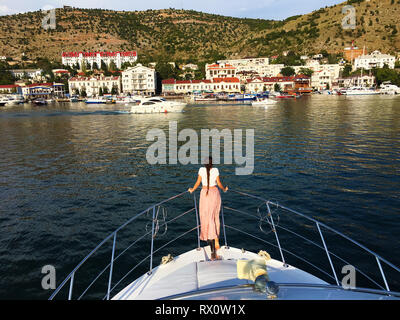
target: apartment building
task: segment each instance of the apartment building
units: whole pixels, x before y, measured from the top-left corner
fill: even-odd
[[[104,93],[112,93],[114,90],[116,94],[121,92],[121,85],[119,76],[108,76],[110,77],[102,76],[92,76],[90,77],[79,76],[71,78],[68,82],[70,95],[77,93],[82,94],[83,91],[85,91],[88,97],[92,97],[99,96],[100,90]]]
[[[233,77],[231,78],[215,78],[211,80],[207,79],[201,80],[182,80],[168,79],[162,81],[162,89],[163,93],[168,94],[187,94],[191,93],[195,91],[212,92],[217,93],[221,92],[232,93],[236,93],[240,92],[240,79]]]
[[[395,69],[395,65],[396,57],[387,54],[383,54],[379,51],[375,51],[368,55],[362,55],[355,59],[354,61],[353,70],[361,69],[362,68],[366,70],[370,70],[374,68],[383,68],[385,64],[386,66],[387,64],[390,69]]]
[[[139,63],[137,66],[129,68],[122,72],[122,91],[125,93],[135,94],[152,95],[156,93],[157,87],[157,77],[156,72],[154,69],[143,66]]]
[[[137,61],[137,51],[127,51],[121,52],[119,51],[114,52],[62,52],[62,64],[67,66],[74,67],[78,63],[81,69],[83,63],[88,63],[92,69],[94,63],[96,63],[99,68],[101,67],[101,63],[104,62],[108,67],[113,61],[117,67],[117,68],[121,68],[122,64],[126,62],[133,63]]]

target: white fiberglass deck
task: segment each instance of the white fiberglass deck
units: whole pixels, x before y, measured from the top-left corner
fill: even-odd
[[[216,261],[210,261],[210,246],[195,249],[176,257],[173,261],[155,268],[151,274],[145,274],[125,288],[112,299],[115,300],[156,300],[185,294],[185,297],[174,297],[178,299],[211,300],[267,300],[266,294],[257,293],[250,287],[233,287],[254,283],[250,280],[237,279],[237,260],[249,260],[260,258],[257,254],[234,248],[221,248],[217,253],[224,259]],[[311,287],[315,285],[328,285],[328,283],[312,275],[292,266],[286,266],[279,261],[270,258],[267,262],[268,275],[270,280],[282,285],[276,299],[291,300],[346,300],[350,299],[361,300],[391,299],[391,297],[360,292],[355,292],[334,288],[325,288]],[[292,284],[303,284],[306,286],[296,286]],[[289,284],[286,288],[283,284]]]
[[[115,300],[131,300],[135,299],[148,300],[159,299],[170,296],[194,291],[219,288],[252,283],[253,281],[237,279],[237,272],[236,261],[240,259],[249,260],[256,258],[260,258],[257,254],[233,248],[226,249],[223,246],[217,253],[224,259],[217,261],[209,261],[210,249],[208,245],[200,250],[195,249],[179,256],[167,264],[154,269],[151,275],[146,274],[141,277],[128,286],[113,298]],[[302,283],[327,284],[327,283],[311,275],[291,266],[284,267],[282,262],[272,259],[267,262],[268,273],[271,280],[280,283]],[[261,296],[265,299],[265,294]]]

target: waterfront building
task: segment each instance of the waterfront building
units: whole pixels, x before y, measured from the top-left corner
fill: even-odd
[[[49,98],[54,97],[61,98],[65,96],[65,92],[64,85],[63,83],[59,83],[53,82],[55,83],[37,83],[25,85],[25,86],[21,88],[22,94],[24,98],[32,100],[36,98]]]
[[[326,70],[322,70],[314,72],[311,78],[311,87],[314,89],[321,91],[327,89],[332,89],[334,81],[337,79],[332,74],[332,73]]]
[[[15,84],[11,84],[7,85],[0,85],[0,94],[6,94],[17,93],[21,93],[21,87]]]
[[[128,68],[122,72],[122,91],[125,93],[135,94],[152,95],[156,93],[157,85],[157,77],[156,72],[154,69],[146,67],[140,64],[136,65],[138,66]]]
[[[261,57],[259,58],[232,59],[230,60],[219,60],[218,63],[221,64],[228,64],[232,66],[236,69],[236,74],[244,84],[248,80],[247,76],[251,73],[257,74],[258,76],[265,77],[273,77],[278,75],[284,66],[283,64],[270,64],[270,58]]]
[[[275,91],[275,85],[278,84],[283,92],[287,92],[308,93],[312,92],[312,90],[309,77],[302,75],[296,75],[298,76],[284,77],[281,76],[277,77],[265,77],[253,79],[249,80],[246,86],[246,91],[252,93],[260,93],[266,91]]]
[[[101,67],[101,63],[104,62],[108,66],[113,62],[115,63],[116,67],[120,69],[123,63],[127,62],[131,63],[135,63],[137,60],[137,51],[125,51],[123,52],[119,51],[114,52],[62,52],[62,64],[67,66],[74,67],[77,63],[81,69],[83,63],[88,63],[92,69],[94,63],[96,63],[99,68]]]
[[[167,79],[162,81],[162,90],[164,94],[187,94],[191,93],[195,91],[212,92],[217,93],[221,92],[232,93],[236,93],[240,92],[240,80],[234,76],[230,78],[215,78],[211,80],[207,79],[199,80],[185,80]]]
[[[361,87],[372,87],[376,85],[376,80],[374,76],[372,75],[365,75],[361,76],[355,76],[340,78],[338,80],[338,85],[340,88]]]
[[[374,68],[383,68],[385,64],[386,66],[387,64],[390,69],[395,69],[395,65],[396,57],[387,54],[383,54],[379,51],[375,51],[368,55],[361,55],[354,60],[354,63],[353,70],[361,69],[370,70]]]
[[[206,79],[211,80],[215,78],[229,78],[236,77],[236,68],[233,66],[229,64],[223,64],[215,63],[213,64],[206,64],[205,68],[206,70]]]
[[[104,95],[105,94],[110,94],[114,92],[117,94],[121,92],[121,84],[119,76],[93,76],[89,77],[81,76],[77,76],[72,78],[68,80],[69,90],[70,94],[78,94],[82,95],[83,90],[88,97],[92,97],[99,96],[102,91]]]

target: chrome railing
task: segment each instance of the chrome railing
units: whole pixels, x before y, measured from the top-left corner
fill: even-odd
[[[358,288],[354,289],[389,295],[400,296],[395,292],[390,290],[389,283],[382,267],[382,263],[390,267],[400,276],[400,269],[379,255],[342,233],[313,218],[279,204],[251,194],[230,189],[229,193],[235,196],[243,196],[247,200],[259,201],[255,207],[257,215],[223,204],[221,208],[221,224],[225,249],[229,248],[227,238],[227,229],[246,235],[253,239],[278,249],[283,265],[288,266],[285,259],[286,253],[319,271],[335,283],[332,287],[341,288],[338,276],[335,270],[333,258],[337,259],[349,266],[351,264],[329,249],[323,232],[324,228],[350,242],[374,257],[380,272],[384,287],[364,271],[354,266],[355,270],[380,289]],[[197,196],[193,193],[193,206],[187,210],[168,221],[163,206],[177,199],[182,199],[189,192],[183,192],[148,208],[128,220],[109,235],[102,241],[81,261],[55,290],[49,299],[54,299],[69,281],[68,301],[73,299],[73,292],[75,275],[85,262],[107,242],[112,239],[111,260],[76,299],[81,299],[103,274],[108,270],[107,292],[103,299],[109,300],[112,292],[134,271],[147,260],[149,260],[148,274],[152,274],[154,255],[174,242],[197,229],[197,248],[200,249],[200,226]],[[281,245],[280,236],[278,230],[284,231],[324,251],[329,262],[331,273],[327,272],[312,262],[285,248]],[[120,279],[113,284],[114,263],[132,247],[150,235],[150,253],[140,261]],[[116,256],[117,235],[120,231],[145,214],[151,214],[151,230],[147,230]],[[225,212],[245,216],[259,222],[259,228],[263,234],[267,233],[261,225],[266,222],[270,227],[270,232],[274,233],[275,244],[252,233],[236,228],[225,223]],[[194,211],[197,225],[182,233],[158,248],[154,248],[154,240],[163,226],[167,231],[167,226]],[[322,245],[294,231],[279,224],[281,215],[291,215],[302,218],[316,226]],[[160,223],[160,212],[163,216],[164,223]],[[281,211],[278,215],[275,210]]]

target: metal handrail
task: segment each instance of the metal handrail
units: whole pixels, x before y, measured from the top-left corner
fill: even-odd
[[[230,190],[230,192],[263,202],[258,208],[265,204],[267,211],[266,218],[271,227],[272,231],[275,235],[277,246],[265,240],[225,224],[224,212],[224,208],[236,212],[243,213],[245,212],[221,205],[222,226],[224,235],[225,247],[228,247],[226,233],[226,228],[238,231],[276,247],[279,249],[284,266],[287,266],[282,252],[286,252],[298,258],[314,267],[336,281],[337,287],[340,288],[339,283],[331,257],[332,255],[344,262],[346,261],[328,250],[321,228],[322,227],[342,237],[368,252],[375,257],[385,285],[386,290],[374,290],[386,294],[391,293],[387,280],[380,263],[383,262],[391,267],[398,272],[400,272],[399,268],[351,238],[317,220],[291,209],[260,197],[243,192],[234,190]],[[157,228],[164,226],[191,212],[195,211],[196,215],[196,227],[180,235],[154,251],[155,227],[156,215],[156,208],[161,208],[161,206],[188,193],[188,190],[151,206],[147,209],[132,217],[109,235],[102,241],[82,260],[56,289],[49,298],[51,300],[55,297],[68,281],[70,281],[70,286],[68,296],[68,300],[72,299],[73,287],[75,274],[84,263],[99,249],[109,240],[113,237],[113,243],[110,263],[95,278],[79,297],[79,300],[105,271],[110,267],[108,282],[107,293],[104,299],[109,299],[112,291],[134,270],[141,264],[148,259],[150,259],[149,274],[151,274],[153,267],[153,255],[168,245],[190,232],[197,230],[197,241],[198,249],[200,248],[199,221],[199,215],[197,205],[196,196],[194,193],[194,207],[163,224],[159,225],[157,220]],[[271,212],[270,205],[296,215],[304,218],[316,224],[320,237],[322,241],[323,247],[308,239],[288,229],[288,231],[310,242],[320,248],[324,250],[328,258],[333,274],[333,276],[324,271],[310,262],[283,248],[279,240],[278,232],[278,228],[284,228],[276,224]],[[125,253],[129,248],[149,234],[151,234],[151,245],[150,254],[137,264],[112,287],[113,268],[115,261]],[[117,233],[133,221],[152,210],[152,227],[151,231],[147,232],[132,243],[115,258],[115,252],[117,237]],[[382,289],[384,288],[363,273],[362,274]],[[260,215],[260,223],[264,218]],[[252,215],[254,218],[258,218]]]
[[[70,279],[70,286],[68,300],[71,300],[72,296],[72,291],[74,276],[76,272],[88,259],[112,237],[119,231],[135,220],[140,217],[154,207],[164,204],[182,196],[188,193],[188,191],[179,194],[162,201],[157,204],[152,206],[136,215],[131,218],[119,227],[102,241],[82,260],[65,279],[55,290],[49,298],[49,301],[53,299]]]

